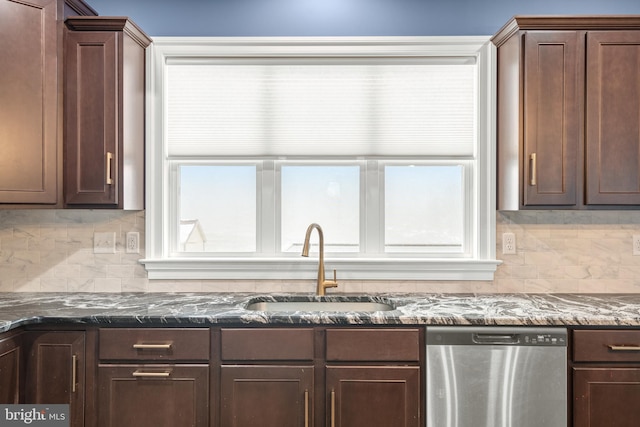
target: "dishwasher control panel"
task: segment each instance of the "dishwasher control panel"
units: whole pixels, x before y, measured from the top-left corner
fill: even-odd
[[[523,344],[528,345],[550,345],[567,346],[566,336],[554,334],[525,334],[520,336],[523,341]]]

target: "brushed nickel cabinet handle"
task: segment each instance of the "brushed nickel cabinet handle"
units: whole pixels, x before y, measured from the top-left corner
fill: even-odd
[[[148,372],[137,370],[132,373],[133,378],[134,377],[138,377],[155,378],[166,378],[170,376],[170,371],[156,372]]]
[[[532,153],[530,156],[530,177],[531,175],[530,184],[532,186],[536,186],[537,184],[537,158],[536,153]]]
[[[333,389],[331,392],[331,411],[330,409],[331,415],[330,426],[333,427],[335,427],[335,392]]]
[[[607,345],[611,351],[636,351],[634,352],[640,351],[640,346],[636,345]]]
[[[75,393],[77,390],[77,385],[76,387],[77,379],[77,367],[78,359],[77,355],[73,354],[72,357],[72,393]]]
[[[145,344],[135,343],[137,344],[133,344],[133,348],[136,349],[163,349],[167,350],[171,349],[172,345],[171,343],[165,344]]]
[[[106,156],[106,167],[107,165],[106,172],[106,184],[109,185],[113,184],[112,173],[112,167],[113,153],[107,151]]]
[[[309,394],[308,390],[305,390],[304,395],[305,402],[304,403],[304,425],[305,427],[309,427]]]

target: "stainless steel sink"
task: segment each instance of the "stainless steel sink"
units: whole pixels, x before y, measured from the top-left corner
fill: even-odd
[[[390,311],[396,309],[391,305],[383,302],[371,301],[341,301],[337,300],[335,301],[262,301],[249,303],[246,307],[247,310],[271,312],[365,312]]]

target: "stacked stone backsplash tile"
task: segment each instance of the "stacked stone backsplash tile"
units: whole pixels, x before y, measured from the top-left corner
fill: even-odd
[[[0,210],[0,292],[38,291],[47,292],[148,292],[161,291],[198,292],[313,292],[315,280],[293,281],[231,281],[227,280],[195,281],[148,281],[144,267],[137,262],[144,257],[144,212],[101,210]],[[640,256],[632,256],[632,236],[640,233],[640,211],[520,211],[497,213],[497,257],[503,260],[493,281],[464,282],[434,281],[342,281],[339,288],[329,292],[479,292],[564,292],[581,293],[604,292],[640,292]],[[93,254],[93,236],[96,231],[116,232],[116,254]],[[501,255],[502,233],[507,231],[516,234],[517,255]],[[127,231],[140,232],[140,254],[129,254],[123,250]]]

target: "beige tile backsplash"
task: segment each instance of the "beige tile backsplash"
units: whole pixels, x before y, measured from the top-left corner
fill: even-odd
[[[137,261],[144,256],[144,212],[129,212],[106,210],[0,210],[0,292],[154,292],[164,291],[191,292],[313,292],[314,281],[235,281],[223,280],[201,281],[148,281],[144,268]],[[640,234],[640,211],[524,211],[524,212],[497,212],[496,255],[504,263],[498,267],[494,281],[457,282],[443,281],[343,281],[336,292],[363,293],[372,292],[564,292],[640,292],[640,256],[632,256],[632,234]],[[116,254],[93,254],[93,234],[97,231],[115,231],[117,243]],[[123,249],[124,237],[128,231],[139,231],[141,238],[141,254],[126,254]],[[517,244],[517,255],[501,255],[502,232],[515,232]]]

